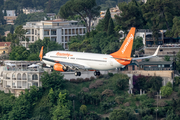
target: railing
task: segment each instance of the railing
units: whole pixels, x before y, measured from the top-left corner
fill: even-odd
[[[14,68],[8,67],[10,68],[4,67],[3,70],[6,71],[33,71],[31,72],[35,71],[42,72],[45,71],[41,68],[29,69],[24,69]]]

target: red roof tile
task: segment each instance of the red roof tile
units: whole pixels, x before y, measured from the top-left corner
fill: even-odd
[[[11,42],[0,42],[0,46],[10,46],[11,44]]]

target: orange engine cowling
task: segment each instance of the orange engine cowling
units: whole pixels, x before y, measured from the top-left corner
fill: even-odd
[[[61,71],[62,72],[67,71],[67,68],[60,64],[61,63],[56,63],[54,66],[54,70],[57,71]]]

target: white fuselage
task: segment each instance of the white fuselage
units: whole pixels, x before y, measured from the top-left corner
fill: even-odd
[[[58,62],[61,64],[64,63],[71,64],[75,64],[79,65],[84,66],[85,69],[96,70],[109,70],[114,69],[119,67],[123,67],[125,66],[121,64],[116,61],[111,55],[101,54],[88,53],[80,52],[61,51],[60,51],[53,51],[46,53],[45,57],[44,55],[42,60],[46,65],[53,66]]]

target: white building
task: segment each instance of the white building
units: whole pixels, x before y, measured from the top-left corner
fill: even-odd
[[[24,14],[29,14],[39,12],[44,12],[42,9],[40,10],[33,9],[29,8],[26,8],[22,9]]]
[[[27,48],[29,44],[33,43],[39,39],[43,40],[45,36],[46,37],[50,38],[51,41],[55,41],[59,43],[63,46],[65,50],[68,50],[68,44],[69,40],[72,36],[81,35],[85,35],[86,31],[86,27],[85,27],[82,25],[78,25],[78,22],[76,21],[65,21],[58,19],[54,20],[45,21],[35,22],[27,22],[26,25],[23,26],[23,30],[24,29],[27,31],[25,36],[29,39],[29,43],[26,42],[28,41],[21,41],[21,44]]]
[[[12,62],[7,61],[6,63],[5,61],[5,66],[1,66],[0,69],[0,73],[2,85],[2,88],[0,89],[3,89],[5,93],[9,93],[9,91],[10,91],[16,95],[14,96],[18,96],[21,94],[19,93],[26,90],[24,89],[30,89],[30,86],[34,86],[33,85],[38,87],[42,86],[42,82],[40,80],[41,76],[44,71],[42,68],[37,66],[33,68],[27,67],[33,63],[37,63],[36,61],[32,62],[28,61],[10,61]]]

